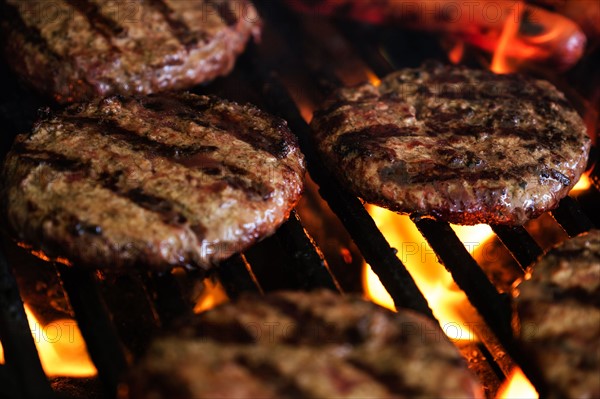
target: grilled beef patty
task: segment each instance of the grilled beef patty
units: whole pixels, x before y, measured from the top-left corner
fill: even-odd
[[[251,106],[238,104],[211,97],[182,94],[147,98],[142,100],[110,98],[83,105],[73,105],[63,113],[39,121],[30,135],[19,135],[5,162],[3,198],[9,224],[21,240],[38,245],[51,256],[65,256],[77,263],[109,268],[140,264],[161,270],[175,265],[208,267],[270,234],[285,220],[300,197],[303,187],[304,160],[286,123]]]
[[[429,320],[409,311],[402,311],[397,314],[354,296],[342,297],[330,291],[318,291],[313,293],[293,292],[274,293],[264,297],[244,295],[235,303],[226,304],[186,321],[174,332],[155,340],[145,356],[134,369],[128,379],[128,398],[265,398],[483,398],[482,391],[476,379],[471,375],[456,348],[447,339],[441,330]]]
[[[384,78],[379,87],[371,84],[338,90],[320,111],[316,113],[311,124],[320,151],[329,168],[358,195],[367,201],[399,212],[429,214],[454,223],[465,224],[490,223],[518,225],[555,207],[577,181],[586,164],[590,143],[582,120],[559,92],[548,82],[530,79],[517,75],[496,75],[490,72],[453,66],[427,65],[420,68],[400,70]]]
[[[248,0],[144,0],[105,2],[98,0],[76,0],[38,1],[0,0],[1,20],[0,26],[4,38],[3,47],[5,58],[15,71],[37,89],[61,102],[78,101],[117,94],[128,95],[146,94],[175,89],[183,89],[227,73],[232,69],[237,55],[242,51],[251,34],[258,37],[260,31],[258,14]]]
[[[600,398],[600,230],[595,230],[567,241],[549,252],[535,265],[530,279],[521,283],[516,291],[516,308],[520,326],[520,338],[523,348],[540,371],[547,385],[549,398]]]

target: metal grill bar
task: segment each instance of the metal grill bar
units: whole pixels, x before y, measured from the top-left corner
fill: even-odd
[[[368,27],[360,30],[355,29],[356,24],[349,24],[345,21],[337,21],[336,26],[345,37],[352,43],[359,54],[368,64],[375,74],[381,77],[386,75],[395,69],[391,63],[385,58],[379,50],[378,46],[374,45],[374,41],[369,39],[371,38]]]
[[[169,272],[151,272],[149,276],[145,279],[146,285],[152,293],[155,308],[159,316],[160,320],[162,326],[167,326],[174,320],[179,317],[192,313],[191,305],[185,301],[180,288],[174,276]]]
[[[584,232],[591,230],[595,226],[586,215],[577,202],[577,201],[572,198],[567,196],[560,201],[559,207],[551,212],[552,217],[556,220],[570,237],[574,237]]]
[[[299,289],[308,290],[319,288],[324,288],[342,292],[339,285],[331,273],[323,255],[314,242],[302,226],[300,219],[295,211],[290,215],[290,219],[280,227],[277,236],[283,248],[294,260],[295,265],[289,264],[284,265],[295,278]]]
[[[230,299],[235,299],[243,292],[247,292],[264,293],[259,283],[253,273],[250,265],[243,254],[235,255],[223,262],[221,264],[217,269],[217,273]]]
[[[512,339],[511,318],[511,308],[491,283],[485,274],[463,245],[448,223],[439,221],[429,217],[410,216],[412,220],[440,259],[441,263],[446,267],[459,287],[467,293],[468,298],[501,341],[506,341]]]
[[[512,226],[492,225],[491,228],[501,241],[504,246],[508,248],[511,254],[524,272],[532,264],[536,261],[538,257],[542,255],[543,251],[542,249],[522,226]]]
[[[11,398],[16,398],[20,397],[20,396],[15,385],[15,377],[11,376],[5,365],[0,365],[0,386],[2,387],[3,393],[6,397]]]
[[[533,366],[523,354],[514,339],[511,324],[511,309],[508,297],[499,294],[487,278],[481,269],[462,244],[447,222],[440,222],[430,218],[411,217],[432,248],[451,274],[454,280],[467,295],[470,301],[477,310],[509,356],[518,364],[539,393],[543,397],[546,390],[545,386],[537,368]],[[491,341],[488,337],[485,342],[486,346]]]
[[[0,336],[3,346],[6,365],[2,367],[3,376],[13,381],[8,387],[13,386],[18,392],[18,397],[27,398],[52,398],[54,395],[43,371],[24,308],[19,292],[17,284],[4,255],[0,251]]]
[[[68,267],[57,263],[56,268],[60,274],[64,287],[74,312],[83,337],[86,343],[89,354],[98,371],[98,375],[103,384],[106,396],[115,397],[120,377],[127,367],[127,361],[117,334],[106,307],[101,298],[93,275],[89,270],[76,267]]]

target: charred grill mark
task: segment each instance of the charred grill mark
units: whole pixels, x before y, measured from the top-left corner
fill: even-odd
[[[590,261],[600,262],[600,254],[587,249],[577,248],[571,248],[569,249],[562,247],[552,255],[560,259],[565,259],[569,261],[576,261],[582,258],[582,257]]]
[[[329,115],[343,107],[353,107],[372,106],[373,102],[377,100],[377,96],[373,93],[372,95],[365,95],[360,98],[361,99],[353,100],[342,99],[335,101],[327,106],[327,108],[315,111],[315,117],[321,117]],[[405,100],[395,93],[388,93],[381,95],[380,100],[387,103],[392,103],[390,102],[402,104]]]
[[[582,287],[570,287],[566,288],[553,284],[548,284],[545,288],[546,292],[550,294],[552,298],[552,303],[557,303],[557,302],[573,300],[584,306],[592,306],[600,309],[600,287],[597,287],[594,291],[590,292]]]
[[[238,190],[243,191],[247,198],[251,200],[261,200],[266,201],[274,195],[274,190],[271,186],[261,182],[256,182],[253,180],[247,181],[237,176],[224,176],[223,180],[231,187]]]
[[[256,379],[260,381],[262,385],[271,386],[276,390],[278,397],[291,399],[302,398],[311,399],[316,398],[312,393],[299,386],[293,379],[286,375],[281,371],[277,369],[276,365],[271,364],[263,360],[253,361],[250,356],[241,353],[235,356],[234,361],[246,370]]]
[[[569,103],[564,99],[558,96],[550,95],[539,90],[521,90],[518,86],[504,85],[476,84],[465,82],[453,83],[443,82],[433,96],[440,99],[463,100],[471,103],[481,101],[500,101],[511,102],[517,100],[520,102],[530,102],[537,110],[544,104],[554,103],[566,109],[572,109]],[[423,91],[428,90],[427,86],[422,86]]]
[[[363,360],[353,358],[348,360],[349,364],[366,374],[371,378],[386,388],[389,392],[398,394],[407,395],[404,397],[424,397],[425,392],[415,387],[412,387],[406,384],[400,377],[401,377],[400,373],[394,373],[392,372],[388,373],[380,371],[373,367]]]
[[[220,2],[214,5],[220,17],[227,26],[231,26],[235,25],[238,21],[238,17],[236,15],[231,9],[228,2]]]
[[[0,1],[0,10],[3,14],[6,21],[12,25],[14,32],[21,32],[29,43],[33,44],[36,47],[49,58],[51,64],[58,64],[59,57],[51,48],[47,40],[42,36],[41,32],[37,26],[30,26],[26,24],[18,8],[4,1]]]
[[[276,308],[279,312],[293,320],[302,320],[302,323],[298,323],[295,330],[287,332],[285,336],[285,342],[292,345],[306,344],[315,346],[336,343],[361,344],[364,340],[355,325],[342,330],[337,326],[323,319],[315,312],[313,307],[303,309],[300,305],[287,298],[279,296],[273,296],[267,299],[268,304]]]
[[[352,134],[367,135],[376,138],[386,139],[392,137],[404,137],[423,136],[416,133],[420,130],[416,127],[401,127],[394,124],[380,124],[376,125],[369,126],[359,130],[349,132],[339,137],[341,138],[345,135]]]
[[[174,158],[173,160],[191,169],[197,169],[208,175],[212,176],[218,181],[225,182],[232,188],[243,191],[247,198],[257,200],[257,199],[266,200],[272,197],[274,193],[274,188],[268,184],[257,180],[258,176],[249,176],[250,172],[240,167],[218,159],[202,151],[199,151],[187,156]],[[212,149],[210,145],[204,148]],[[248,176],[248,180],[241,178]]]
[[[188,50],[194,47],[198,44],[199,39],[205,40],[205,37],[199,38],[197,34],[193,32],[190,28],[181,18],[175,14],[174,10],[163,0],[148,0],[148,2],[163,18],[168,25],[174,37]]]
[[[464,180],[472,183],[481,180],[500,181],[498,180],[520,179],[523,175],[537,174],[542,179],[551,179],[557,181],[567,187],[570,183],[570,179],[553,169],[548,170],[535,164],[531,164],[514,167],[502,171],[498,170],[467,171],[463,169],[458,170],[449,168],[447,165],[437,164],[435,170],[428,174],[421,174],[417,176],[411,176],[406,182],[419,184],[439,182],[443,182],[453,180]]]
[[[197,125],[209,129],[222,132],[248,144],[257,150],[266,152],[278,159],[284,158],[291,150],[286,137],[275,138],[270,135],[255,131],[249,131],[249,126],[244,120],[240,120],[240,116],[232,113],[226,109],[221,109],[218,100],[211,97],[205,98],[171,97],[169,98],[152,98],[144,102],[143,106],[147,109],[155,111],[166,112],[181,118],[186,118]]]
[[[198,221],[189,221],[187,217],[175,208],[183,206],[175,201],[152,194],[148,193],[142,188],[138,187],[134,188],[122,187],[118,184],[122,171],[111,175],[107,174],[103,174],[98,181],[101,186],[109,190],[118,196],[126,199],[138,206],[159,216],[162,222],[169,226],[176,227],[187,226],[194,234],[199,242],[204,239],[207,229],[203,224]]]
[[[103,36],[110,42],[113,37],[122,37],[125,33],[125,29],[115,21],[103,15],[99,7],[90,0],[64,0],[70,5],[84,16],[90,24],[90,26]]]
[[[245,180],[241,176],[248,176],[249,172],[241,167],[216,159],[208,154],[217,150],[216,146],[206,146],[202,145],[195,147],[174,146],[154,141],[135,132],[121,127],[115,121],[111,120],[77,116],[70,116],[65,119],[83,129],[90,128],[95,130],[102,134],[108,135],[130,146],[133,151],[144,153],[146,158],[150,159],[156,156],[160,156],[172,162],[178,163],[189,169],[197,169],[202,171],[206,174],[214,176],[216,182],[204,188],[211,192],[221,192],[228,186],[234,189],[242,191],[247,198],[253,200],[267,200],[274,195],[274,188],[266,182],[259,181],[257,176],[252,176]],[[221,171],[228,172],[221,176]]]
[[[137,187],[126,191],[122,190],[114,190],[112,191],[127,199],[139,206],[160,215],[162,220],[167,224],[174,225],[182,225],[187,222],[187,218],[182,214],[175,210],[175,204],[170,200],[153,195],[146,192],[141,188]]]
[[[271,137],[264,136],[256,132],[248,132],[246,127],[241,124],[229,123],[215,124],[215,127],[229,135],[252,146],[254,149],[266,152],[278,159],[284,158],[289,152],[290,148],[285,138],[275,139]]]
[[[399,160],[398,161],[389,166],[382,168],[379,172],[380,177],[383,182],[390,181],[400,184],[405,184],[410,182],[411,178],[407,170],[406,162]]]
[[[140,207],[159,215],[162,221],[168,225],[178,227],[186,224],[188,220],[185,215],[175,209],[176,205],[173,201],[147,193],[141,188],[132,188],[122,187],[119,182],[124,174],[123,170],[112,173],[102,172],[96,177],[92,176],[90,162],[77,159],[71,159],[61,154],[45,150],[39,150],[23,148],[16,148],[14,153],[18,153],[21,160],[37,164],[45,164],[57,171],[70,174],[65,176],[68,182],[72,182],[85,179],[89,182],[97,184],[118,196],[126,199]],[[203,239],[206,228],[197,222],[189,227],[196,235],[199,240]]]
[[[53,169],[62,172],[74,172],[89,169],[89,164],[80,160],[68,158],[62,154],[46,150],[42,150],[30,149],[24,146],[13,146],[13,152],[19,155],[19,159],[36,164],[44,164],[49,166]]]
[[[224,321],[214,322],[209,319],[203,321],[201,325],[195,327],[194,335],[209,340],[213,340],[220,344],[252,344],[255,342],[255,338],[248,330],[243,323],[236,319]],[[186,335],[188,332],[186,329]]]
[[[119,141],[128,144],[134,151],[146,152],[149,158],[156,156],[160,156],[172,160],[176,158],[190,156],[194,154],[198,151],[204,151],[203,146],[198,147],[169,145],[151,139],[142,135],[136,131],[127,129],[118,125],[118,122],[110,119],[103,119],[95,117],[73,115],[65,116],[65,121],[69,122],[81,129],[91,129],[103,135],[108,135]]]
[[[411,176],[410,183],[416,183],[421,184],[426,183],[443,182],[453,180],[465,180],[472,183],[481,180],[499,181],[500,180],[520,178],[525,175],[535,174],[542,176],[542,172],[539,165],[533,164],[523,165],[502,170],[491,170],[469,171],[462,169],[459,170],[453,169],[443,164],[436,164],[436,167],[428,174],[422,174],[415,176]]]
[[[402,127],[392,124],[382,124],[366,127],[362,129],[345,133],[339,136],[333,146],[333,150],[342,157],[352,154],[378,159],[393,160],[395,156],[395,152],[384,145],[389,138],[396,137],[422,137],[421,133],[417,135],[418,129],[411,127]]]
[[[543,149],[556,150],[562,145],[564,141],[576,141],[575,135],[566,134],[557,130],[549,128],[545,133],[532,127],[522,127],[518,126],[518,122],[513,122],[514,126],[510,126],[508,122],[504,122],[504,126],[494,126],[493,122],[498,120],[502,121],[503,116],[497,115],[487,120],[488,124],[470,124],[464,122],[464,115],[448,113],[439,113],[429,115],[425,125],[424,133],[428,136],[432,137],[436,137],[443,134],[458,137],[478,137],[484,134],[487,134],[496,138],[506,138],[515,137],[522,140],[522,146],[532,151],[536,149]]]

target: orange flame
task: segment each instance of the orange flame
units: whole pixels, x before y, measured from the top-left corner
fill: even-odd
[[[82,377],[89,377],[97,375],[97,371],[89,357],[85,343],[77,324],[74,320],[64,319],[54,321],[44,326],[40,324],[29,307],[25,304],[25,310],[33,337],[40,357],[41,363],[45,373],[50,377],[59,376]],[[3,349],[0,345],[0,363],[4,363],[4,356]]]
[[[517,6],[512,9],[511,13],[513,14],[511,17],[507,18],[491,62],[490,68],[493,72],[501,74],[509,73],[515,71],[515,67],[509,62],[508,51],[514,39],[518,35],[522,11],[524,8],[522,3],[518,3]]]
[[[213,308],[216,306],[229,300],[224,288],[218,280],[214,280],[210,278],[205,278],[203,282],[203,290],[202,294],[196,303],[193,310],[197,314],[204,312]]]
[[[372,71],[368,69],[366,69],[365,72],[367,76],[368,81],[374,86],[380,86],[381,82],[380,78]]]
[[[517,398],[522,399],[538,399],[539,395],[535,389],[519,367],[515,367],[512,371],[510,375],[500,388],[496,396],[496,399],[513,399]]]
[[[406,215],[400,215],[375,206],[369,206],[368,210],[378,226],[392,246],[398,249],[398,255],[414,279],[419,289],[423,292],[443,330],[452,340],[473,339],[473,333],[469,327],[469,320],[464,319],[462,309],[468,302],[465,294],[454,285],[451,275],[438,261],[436,256],[416,227]],[[368,265],[364,265],[363,282],[366,295],[372,301],[390,309],[394,310],[393,301],[377,277]],[[492,234],[491,227],[484,225],[476,226],[452,226],[458,236],[472,254]]]

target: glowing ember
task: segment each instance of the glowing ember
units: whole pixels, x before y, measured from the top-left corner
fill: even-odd
[[[501,74],[514,72],[515,68],[509,64],[508,49],[512,44],[513,40],[518,34],[522,11],[524,8],[521,3],[512,9],[512,17],[508,17],[504,26],[495,52],[494,53],[490,68],[493,72]]]
[[[496,396],[496,399],[535,399],[539,398],[538,393],[523,373],[520,368],[517,367],[513,369],[510,375],[500,388]]]
[[[469,320],[465,320],[461,309],[468,304],[466,295],[454,285],[453,280],[449,272],[439,263],[435,254],[408,216],[397,214],[375,206],[369,206],[368,210],[378,226],[392,246],[398,250],[398,256],[411,274],[418,287],[423,293],[445,333],[453,340],[472,339],[474,334],[469,327]],[[363,276],[363,283],[367,297],[374,302],[390,309],[394,310],[393,301],[369,266],[365,265]],[[484,241],[493,234],[489,226],[480,225],[476,226],[452,226],[457,235],[471,253],[479,248]]]
[[[193,309],[194,313],[198,314],[206,311],[211,309],[220,304],[228,301],[228,297],[223,286],[219,281],[215,280],[214,281],[210,278],[206,278],[203,282],[203,291],[201,296],[196,303]]]
[[[67,319],[56,320],[44,326],[41,325],[27,305],[25,305],[25,309],[30,327],[40,358],[45,373],[50,377],[60,376],[81,377],[89,377],[97,375],[97,371],[89,357],[85,343],[78,327],[75,321]],[[4,356],[2,348],[0,346],[0,363],[4,363]]]
[[[448,53],[448,59],[454,64],[459,64],[461,61],[464,55],[465,49],[465,45],[463,41],[457,41],[453,47],[452,47]]]
[[[52,258],[47,255],[42,251],[33,249],[32,246],[22,242],[20,242],[16,244],[18,245],[18,246],[27,250],[33,255],[44,261],[51,262],[51,261],[63,264],[67,266],[72,266],[68,259],[62,257]]]

